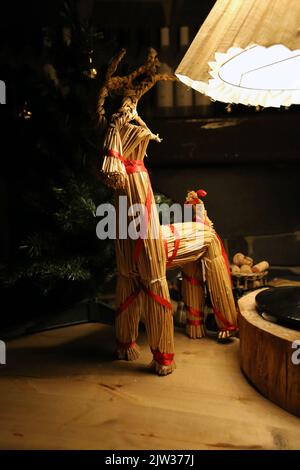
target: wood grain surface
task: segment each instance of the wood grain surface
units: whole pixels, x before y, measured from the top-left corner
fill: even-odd
[[[86,324],[44,332],[8,343],[7,366],[0,366],[0,449],[7,449],[298,449],[300,445],[300,424],[299,419],[283,410],[265,398],[250,385],[240,370],[239,357],[239,340],[235,339],[231,344],[222,345],[209,338],[191,340],[178,328],[175,333],[176,357],[177,370],[168,377],[160,377],[149,372],[145,366],[152,359],[144,333],[140,335],[141,356],[136,362],[114,361],[114,339],[112,327],[98,324]]]
[[[239,322],[240,330],[241,356],[241,366],[246,375],[262,394],[295,415],[300,416],[300,364],[294,364],[292,361],[292,356],[295,351],[293,344],[296,340],[300,341],[300,331],[295,330],[264,320],[257,312],[255,306],[255,296],[260,291],[256,291],[243,297],[239,301],[239,305],[241,314]]]

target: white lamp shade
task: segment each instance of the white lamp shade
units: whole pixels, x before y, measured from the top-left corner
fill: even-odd
[[[195,38],[176,71],[177,77],[185,84],[209,96],[214,100],[230,103],[279,107],[294,104],[300,104],[300,0],[217,0],[214,6]]]

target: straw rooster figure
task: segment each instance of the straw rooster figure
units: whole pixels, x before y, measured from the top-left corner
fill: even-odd
[[[227,337],[237,331],[236,310],[231,288],[231,281],[224,258],[222,245],[204,210],[202,220],[160,226],[158,214],[151,186],[150,178],[144,163],[144,158],[150,140],[161,141],[158,135],[154,135],[137,113],[137,105],[140,98],[160,80],[177,80],[174,75],[156,73],[159,63],[155,49],[150,49],[145,64],[127,76],[113,76],[125,53],[123,48],[118,55],[112,60],[99,93],[98,110],[100,124],[105,130],[102,172],[105,182],[115,189],[115,194],[117,221],[119,215],[118,196],[127,196],[128,207],[139,204],[144,208],[143,217],[137,221],[128,215],[128,230],[132,223],[137,237],[117,238],[115,242],[118,276],[116,294],[117,307],[115,322],[117,353],[119,359],[135,360],[139,355],[139,349],[137,344],[138,328],[141,313],[144,313],[146,329],[153,358],[151,365],[158,375],[166,375],[174,371],[174,335],[172,309],[166,276],[166,270],[181,266],[183,273],[182,293],[187,313],[187,334],[192,338],[200,338],[204,335],[203,318],[204,287],[203,283],[202,262],[205,267],[205,275],[219,329],[219,337]],[[107,96],[112,93],[122,95],[122,104],[118,111],[106,121],[104,104]],[[200,208],[205,208],[201,199],[202,192],[197,195]]]

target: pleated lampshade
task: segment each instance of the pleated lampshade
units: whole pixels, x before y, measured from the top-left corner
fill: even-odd
[[[300,103],[300,0],[217,0],[214,6],[176,70],[177,77],[185,84],[209,96],[214,100],[229,103],[277,107]]]

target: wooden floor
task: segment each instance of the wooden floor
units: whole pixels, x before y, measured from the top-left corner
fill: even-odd
[[[219,345],[213,339],[189,340],[180,330],[176,330],[177,369],[172,375],[165,377],[154,376],[145,367],[151,358],[144,334],[140,340],[142,354],[138,361],[131,363],[113,360],[113,332],[111,327],[97,324],[89,324],[45,332],[10,342],[7,354],[7,365],[0,368],[0,449],[300,449],[300,420],[284,411],[261,396],[246,380],[239,369],[239,339],[228,345]]]

